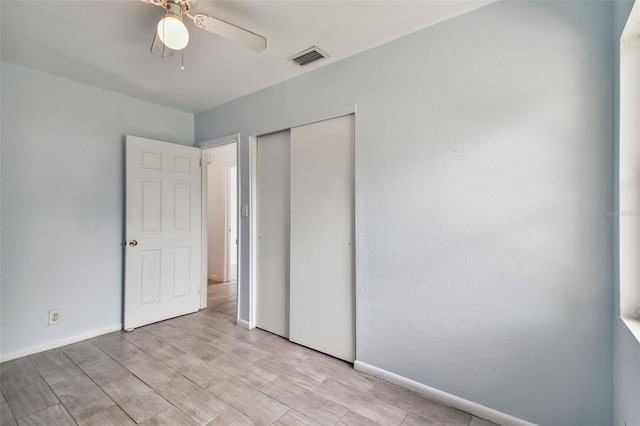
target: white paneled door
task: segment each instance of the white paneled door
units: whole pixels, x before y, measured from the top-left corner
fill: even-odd
[[[131,329],[170,318],[197,311],[200,305],[201,243],[201,172],[200,167],[201,149],[136,137],[126,136],[126,194],[124,328]]]

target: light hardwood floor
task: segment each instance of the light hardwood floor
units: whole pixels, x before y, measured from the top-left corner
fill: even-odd
[[[320,425],[458,425],[486,426],[493,424],[356,371],[350,365],[258,329],[249,330],[236,326],[236,283],[210,284],[208,308],[197,313],[146,326],[129,333],[116,332],[54,350],[0,364],[0,392],[1,425],[129,425]]]

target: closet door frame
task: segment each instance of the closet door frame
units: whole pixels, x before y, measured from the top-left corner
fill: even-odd
[[[354,143],[354,166],[355,170],[354,189],[357,182],[357,122],[356,103],[337,107],[318,113],[303,113],[297,117],[289,119],[283,119],[282,123],[275,122],[270,128],[260,129],[249,137],[250,149],[249,165],[250,175],[250,210],[249,214],[250,224],[250,242],[249,311],[248,328],[254,328],[256,319],[256,289],[258,284],[256,279],[257,253],[257,172],[257,162],[258,137],[301,126],[347,115],[354,114],[354,123],[356,131]],[[354,214],[357,210],[357,193],[354,202]],[[356,266],[357,252],[354,251],[354,269]],[[354,221],[354,242],[356,235],[357,230]],[[356,325],[355,335],[357,339],[357,323]],[[357,314],[355,305],[353,313]],[[356,283],[354,278],[354,292]],[[357,275],[357,269],[354,275]]]

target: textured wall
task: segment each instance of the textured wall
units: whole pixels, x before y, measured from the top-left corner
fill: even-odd
[[[122,254],[124,202],[124,136],[128,134],[190,145],[193,141],[193,115],[187,114],[7,63],[2,63],[2,126],[1,195],[2,199],[1,354],[6,354],[120,324],[122,315]],[[62,324],[48,327],[48,310],[62,308]]]
[[[610,2],[499,2],[195,116],[196,141],[241,132],[241,202],[249,203],[249,137],[322,118],[345,105],[356,104],[356,229],[357,359],[489,407],[540,424],[609,424],[612,417],[612,325],[613,228],[603,212],[611,207],[613,180],[613,91],[612,18]],[[240,284],[241,317],[248,318],[248,270]],[[242,256],[248,258],[249,220],[241,220]]]

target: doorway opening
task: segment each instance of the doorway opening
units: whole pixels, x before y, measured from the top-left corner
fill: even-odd
[[[206,238],[207,256],[206,261],[207,295],[206,306],[211,310],[237,318],[238,249],[237,180],[237,142],[233,142],[222,145],[203,149],[203,166],[206,166]]]
[[[619,142],[618,209],[613,216],[618,223],[619,247],[620,317],[640,341],[640,268],[638,268],[638,253],[640,249],[640,224],[637,220],[640,204],[638,177],[640,170],[637,160],[640,155],[640,126],[638,119],[640,112],[640,2],[636,1],[626,24],[620,41]]]

